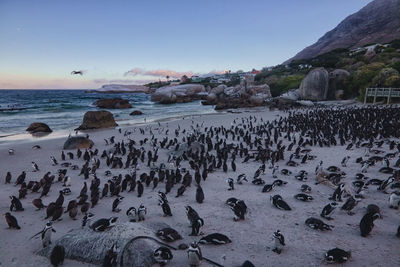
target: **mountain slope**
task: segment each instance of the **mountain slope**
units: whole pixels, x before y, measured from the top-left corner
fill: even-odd
[[[295,56],[284,63],[288,63],[295,59],[306,59],[311,58],[338,48],[354,48],[373,43],[382,43],[389,42],[397,38],[400,38],[400,0],[374,0],[359,11],[349,16],[345,19],[336,27],[332,30],[328,32],[314,44],[304,49]]]

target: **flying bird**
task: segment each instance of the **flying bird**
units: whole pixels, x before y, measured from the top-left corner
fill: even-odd
[[[82,76],[84,72],[81,70],[77,71],[73,71],[72,70],[71,75],[78,75],[78,74]]]

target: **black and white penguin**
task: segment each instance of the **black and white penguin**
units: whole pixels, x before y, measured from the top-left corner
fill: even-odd
[[[7,172],[5,179],[5,184],[7,184],[11,182],[11,180],[12,176],[10,172]]]
[[[286,203],[280,195],[273,195],[275,196],[271,196],[270,199],[273,206],[279,209],[283,210],[287,210],[287,211],[291,210],[290,206]]]
[[[108,250],[107,251],[105,257],[104,257],[102,266],[105,267],[112,267],[117,266],[117,261],[118,257],[117,246],[116,244],[112,244],[114,245]]]
[[[65,176],[63,182],[63,186],[66,187],[70,187],[71,185],[71,178],[69,176]]]
[[[281,171],[281,174],[286,175],[290,175],[293,173],[289,170],[284,168],[285,169],[281,169],[280,173]]]
[[[170,249],[166,247],[163,246],[158,248],[154,251],[153,256],[156,262],[160,264],[160,266],[165,266],[169,261],[173,259],[173,255]]]
[[[58,267],[58,266],[63,264],[65,256],[65,250],[63,246],[61,245],[56,245],[52,250],[50,257],[50,261],[51,263],[54,267]]]
[[[387,189],[390,187],[388,186],[394,182],[394,177],[390,177],[388,178],[383,182],[381,184],[377,189],[382,192],[387,193]]]
[[[92,224],[90,226],[92,230],[99,232],[105,231],[107,229],[112,227],[116,224],[118,217],[113,217],[109,218],[103,218],[96,221]]]
[[[39,167],[38,166],[35,162],[31,162],[32,164],[33,172],[35,172],[39,171]]]
[[[188,261],[189,267],[196,267],[200,266],[202,259],[202,253],[200,248],[197,243],[198,242],[192,242],[189,247],[187,252],[188,254]]]
[[[232,178],[228,178],[226,181],[228,184],[229,188],[228,189],[229,191],[234,190],[234,180]]]
[[[58,165],[58,163],[54,156],[50,156],[52,163],[53,167],[54,166]]]
[[[283,234],[278,230],[273,234],[274,242],[274,249],[272,251],[277,253],[279,254],[281,253],[283,248],[285,245],[285,240]]]
[[[117,197],[113,202],[112,206],[112,210],[113,212],[117,212],[121,211],[120,207],[119,209],[118,206],[122,201],[125,198],[121,196],[119,197]]]
[[[347,167],[347,163],[350,158],[350,156],[346,156],[342,159],[341,164],[342,167]]]
[[[273,181],[273,185],[276,186],[280,186],[288,184],[286,183],[288,182],[278,179],[277,179]]]
[[[226,235],[219,233],[212,233],[214,234],[210,234],[200,239],[198,243],[203,244],[211,244],[218,245],[230,243],[232,242]]]
[[[176,197],[175,195],[176,198],[180,196],[182,196],[186,189],[186,187],[187,186],[183,185],[182,186],[178,188],[177,193]]]
[[[144,187],[142,183],[140,182],[142,181],[137,181],[137,189],[138,197],[141,197],[143,195]]]
[[[185,206],[187,216],[189,223],[190,226],[192,226],[192,222],[198,219],[199,217],[198,213],[190,206]]]
[[[9,149],[8,150],[8,154],[10,155],[14,155],[15,154],[15,150],[11,148]]]
[[[301,189],[300,187],[301,192],[306,193],[310,193],[312,190],[313,189],[309,186],[305,184],[301,185]]]
[[[317,218],[311,217],[307,219],[306,218],[305,224],[311,228],[317,230],[325,231],[326,230],[332,230],[332,229],[334,226],[326,224],[321,220]]]
[[[390,194],[389,201],[389,207],[393,209],[398,209],[400,202],[400,191],[395,191]]]
[[[56,232],[54,228],[52,226],[52,222],[48,221],[50,222],[47,222],[44,228],[41,233],[41,236],[43,248],[44,248],[50,245],[51,243],[51,238],[52,232]]]
[[[197,185],[196,194],[196,202],[201,204],[202,202],[203,204],[204,198],[204,193],[202,187],[201,188],[200,184]]]
[[[130,222],[136,222],[136,218],[137,212],[135,207],[130,207],[126,212],[127,217],[128,217]]]
[[[156,234],[156,236],[163,240],[167,242],[171,242],[182,239],[182,237],[175,229],[167,227],[157,231]]]
[[[237,178],[237,184],[241,184],[239,185],[243,184],[243,181],[247,181],[246,182],[248,181],[245,174],[240,174]]]
[[[345,251],[341,249],[337,248],[334,248],[325,253],[325,259],[327,263],[343,263],[347,261],[351,256],[351,252],[349,251]]]
[[[328,216],[329,215],[333,213],[333,212],[336,208],[338,204],[339,203],[334,202],[330,202],[332,203],[327,204],[323,209],[320,215],[322,217],[328,220],[332,220],[334,219]]]
[[[345,185],[346,184],[342,183],[338,185],[333,194],[331,198],[329,198],[330,200],[335,201],[342,201],[342,196],[344,191]]]
[[[366,213],[362,218],[359,225],[362,238],[363,237],[365,237],[369,235],[372,230],[374,226],[374,220],[377,220],[375,219],[380,218],[380,214],[378,213]]]
[[[138,215],[138,221],[144,221],[145,219],[145,215],[147,214],[147,210],[143,204],[141,204],[138,209],[137,211]]]
[[[18,230],[22,228],[18,225],[18,222],[16,218],[12,215],[10,215],[12,214],[8,212],[4,214],[5,218],[9,228],[14,228]]]
[[[72,192],[70,188],[65,188],[61,190],[63,193],[63,195],[70,195]]]
[[[349,215],[353,215],[354,214],[351,210],[356,206],[361,199],[351,196],[346,200],[346,201],[341,208],[341,210],[346,210]]]
[[[191,226],[192,230],[190,234],[188,235],[191,236],[198,236],[200,233],[200,229],[203,225],[204,227],[204,221],[203,219],[199,217],[200,218],[196,218],[198,219],[192,221]]]
[[[235,217],[234,216],[234,221],[243,220],[246,218],[244,217],[247,211],[247,207],[244,201],[242,200],[236,200],[236,202],[231,205],[230,206],[234,213]]]
[[[296,198],[298,200],[299,200],[306,202],[314,200],[313,199],[313,197],[304,193],[300,193],[298,194],[297,194],[293,197]]]
[[[240,266],[243,267],[255,267],[255,265],[251,262],[247,260]]]
[[[262,190],[263,194],[264,193],[272,191],[272,189],[276,186],[273,184],[268,184],[264,185],[264,186]]]
[[[17,211],[24,211],[24,209],[20,200],[15,196],[10,196],[11,202],[10,207],[10,211],[13,211],[15,209]]]
[[[91,224],[91,220],[94,216],[94,214],[90,213],[86,213],[83,218],[82,221],[82,228],[85,228],[83,227],[88,226],[90,229]]]

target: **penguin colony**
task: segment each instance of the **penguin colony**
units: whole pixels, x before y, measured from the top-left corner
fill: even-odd
[[[24,225],[22,215],[29,206],[44,218],[43,230],[32,237],[41,236],[43,248],[52,244],[52,233],[57,233],[53,226],[68,220],[76,221],[76,227],[88,227],[94,231],[106,231],[120,221],[143,223],[149,219],[155,221],[176,222],[190,226],[191,230],[179,232],[172,228],[161,229],[154,234],[162,241],[173,242],[183,239],[191,244],[187,247],[187,265],[200,266],[205,259],[206,245],[225,245],[235,242],[235,238],[212,230],[225,231],[226,225],[243,227],[257,215],[265,213],[253,208],[246,199],[246,194],[259,194],[267,209],[279,209],[279,216],[297,216],[295,225],[278,224],[269,226],[275,229],[267,233],[260,233],[260,240],[267,238],[264,252],[279,255],[294,252],[290,250],[291,237],[285,235],[285,227],[294,227],[306,235],[317,234],[323,239],[328,235],[335,235],[336,226],[343,216],[352,216],[353,225],[343,225],[362,238],[373,239],[375,235],[388,234],[381,229],[375,233],[374,228],[388,214],[397,213],[397,223],[392,226],[392,237],[400,237],[400,223],[398,213],[400,198],[400,108],[363,107],[340,109],[320,108],[288,111],[286,115],[269,122],[255,116],[236,118],[229,127],[208,126],[192,121],[190,129],[172,128],[161,125],[134,129],[122,133],[121,129],[113,136],[104,140],[104,144],[87,149],[61,152],[48,158],[51,168],[43,171],[38,160],[31,162],[31,167],[16,174],[3,169],[5,185],[15,192],[10,198],[9,210],[4,213],[5,221],[10,229],[20,230]],[[328,263],[343,263],[351,259],[351,248],[337,248],[331,241],[319,255]],[[231,210],[233,216],[220,218],[221,225],[212,225],[210,217],[202,217],[208,206]],[[341,146],[343,155],[332,155],[337,165],[325,166],[323,161],[312,153]],[[162,246],[154,251],[154,261],[163,266],[173,260],[173,253],[168,247]],[[207,192],[213,190],[208,184],[225,184],[224,195],[231,196],[223,200],[207,199]],[[119,250],[114,244],[104,256],[104,266],[116,266]],[[65,255],[64,247],[57,245],[52,250],[50,263],[56,266],[63,262]],[[308,202],[322,201],[319,211],[305,208],[305,214],[292,215],[300,205],[307,207]],[[246,253],[240,253],[240,260],[234,264],[242,266],[255,266]],[[368,201],[372,195],[387,199],[387,206],[380,207]],[[297,188],[297,193],[289,197],[285,192],[289,186]],[[100,201],[109,207],[107,213],[96,208]],[[146,206],[158,201],[159,209],[149,210]],[[8,153],[10,157],[17,157],[19,152],[9,148]],[[255,173],[252,177],[241,172],[249,168]],[[231,252],[227,249],[220,267]],[[358,151],[356,158],[346,155]],[[70,190],[81,184],[80,190]],[[58,192],[58,197],[54,198],[54,192]],[[265,224],[270,220],[266,215]],[[110,215],[105,217],[95,213]],[[252,225],[246,231],[252,231]],[[34,146],[38,151],[41,146]]]

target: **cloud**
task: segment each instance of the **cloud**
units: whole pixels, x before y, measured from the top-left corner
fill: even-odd
[[[153,70],[147,70],[140,68],[136,67],[124,73],[124,76],[134,76],[138,75],[156,77],[164,77],[168,76],[171,78],[179,78],[185,75],[189,77],[190,77],[194,75],[203,75],[200,73],[196,73],[191,71],[181,72],[176,71],[172,70],[163,69]],[[225,73],[225,71],[213,70],[206,74],[220,74]]]
[[[97,84],[134,84],[139,85],[149,83],[154,81],[156,79],[94,79],[93,82]]]

